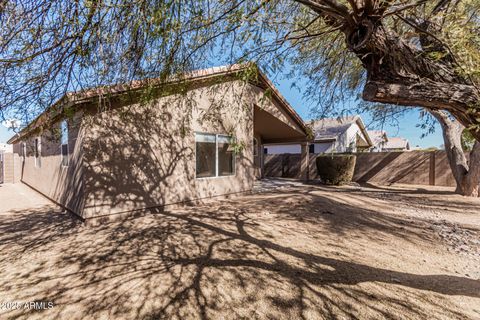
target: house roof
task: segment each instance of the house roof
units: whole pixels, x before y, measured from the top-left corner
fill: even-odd
[[[361,131],[363,135],[365,140],[371,147],[372,141],[370,137],[360,116],[356,115],[357,116],[352,116],[337,118],[326,118],[312,121],[312,128],[314,132],[314,141],[319,142],[334,141],[342,134],[348,130],[353,124],[357,124]]]
[[[400,137],[390,137],[384,148],[387,149],[409,149],[409,142],[407,139]]]
[[[388,139],[386,131],[382,130],[371,130],[367,131],[372,141],[373,145],[373,146],[377,146],[382,143],[386,142],[390,139]]]
[[[111,96],[119,95],[127,92],[140,90],[147,87],[160,87],[166,85],[170,85],[181,84],[187,82],[206,81],[224,76],[234,76],[251,67],[252,63],[245,63],[226,66],[216,67],[188,72],[180,75],[168,77],[166,81],[158,78],[130,81],[132,82],[92,88],[76,92],[70,92],[65,94],[17,134],[8,140],[9,145],[14,143],[27,134],[39,127],[54,115],[58,116],[64,107],[69,106],[69,107],[93,100],[95,98],[106,95]],[[271,92],[273,98],[276,99],[287,113],[299,126],[307,135],[307,129],[305,124],[301,118],[262,71],[255,65],[258,75],[257,80],[250,80],[251,83]]]

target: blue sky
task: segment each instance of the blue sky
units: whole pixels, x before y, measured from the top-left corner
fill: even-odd
[[[399,136],[407,138],[409,140],[412,147],[419,146],[422,148],[434,147],[438,147],[443,144],[443,140],[440,127],[437,124],[435,132],[422,139],[422,129],[415,127],[420,121],[419,119],[420,115],[418,110],[412,110],[398,119],[399,126],[386,125],[383,129],[387,131],[388,136]],[[307,120],[311,118],[310,111],[302,99],[302,95],[297,89],[293,89],[290,87],[291,83],[288,79],[276,79],[276,85],[280,91],[304,120]],[[5,142],[13,135],[12,131],[7,130],[4,126],[0,125],[0,142]],[[365,123],[369,124],[369,119],[368,115],[362,115]],[[380,128],[368,128],[371,129],[382,129]]]
[[[13,134],[12,132],[7,130],[7,128],[0,124],[0,143],[5,143]]]
[[[421,137],[424,132],[421,128],[415,126],[420,123],[420,113],[418,109],[412,109],[408,112],[398,118],[398,125],[393,125],[385,124],[383,128],[370,127],[367,129],[381,129],[387,131],[387,136],[394,137],[400,136],[408,139],[412,147],[418,146],[422,148],[436,147],[439,148],[443,143],[442,131],[438,124],[435,125],[435,132],[421,139]],[[275,83],[282,94],[302,118],[305,120],[311,119],[311,116],[309,108],[303,100],[302,95],[297,89],[290,88],[291,84],[288,79],[278,79],[277,77]],[[370,118],[368,114],[360,114],[366,125],[370,122]]]

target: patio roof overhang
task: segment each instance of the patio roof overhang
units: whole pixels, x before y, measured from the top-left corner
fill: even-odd
[[[308,141],[307,136],[304,129],[295,124],[291,119],[283,119],[283,121],[269,112],[255,105],[254,110],[254,130],[256,133],[261,135],[263,144],[279,144],[300,143]]]

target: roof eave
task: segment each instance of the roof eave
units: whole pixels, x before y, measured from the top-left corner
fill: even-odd
[[[367,143],[368,143],[368,147],[372,147],[373,145],[373,143],[368,133],[361,117],[359,116],[357,116],[356,122],[363,134],[366,139]]]
[[[137,81],[129,84],[121,84],[104,87],[90,89],[79,92],[70,92],[65,94],[38,116],[19,132],[8,140],[9,145],[15,143],[23,137],[39,127],[41,119],[50,111],[56,107],[61,106],[62,109],[67,102],[73,106],[81,103],[90,101],[94,98],[106,93],[117,95],[123,94],[129,91],[135,91],[140,90],[148,84],[158,87],[164,85],[173,85],[188,81],[199,81],[206,80],[223,75],[234,75],[250,67],[251,63],[244,64],[237,64],[194,71],[182,77],[178,77],[174,78],[170,81],[161,81],[157,79],[149,79]],[[259,79],[266,87],[270,89],[285,110],[299,126],[305,135],[308,135],[307,128],[304,122],[288,102],[275,87],[262,71],[255,65],[258,71]],[[251,83],[255,83],[252,79]]]
[[[258,67],[257,68],[260,78],[260,80],[269,87],[269,88],[281,103],[288,113],[292,116],[295,121],[300,127],[305,135],[308,135],[307,128],[307,127],[305,123],[298,114],[283,96],[274,85]]]

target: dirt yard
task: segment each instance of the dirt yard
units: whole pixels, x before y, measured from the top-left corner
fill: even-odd
[[[4,185],[0,189],[0,255],[0,319],[20,318],[37,319],[275,319],[480,319],[480,200],[453,195],[449,189],[418,187],[328,187],[290,182],[268,181],[253,194],[180,209],[169,209],[145,216],[94,227],[85,225],[40,198],[25,186]],[[54,303],[43,310],[25,309],[25,305],[13,310],[5,307],[8,302],[32,302]]]

